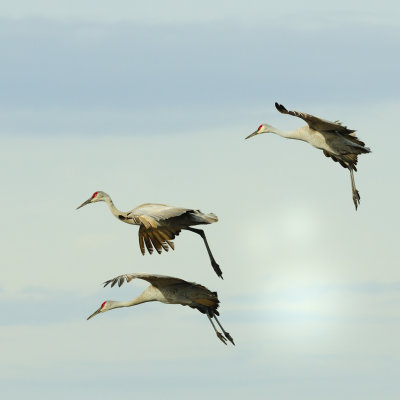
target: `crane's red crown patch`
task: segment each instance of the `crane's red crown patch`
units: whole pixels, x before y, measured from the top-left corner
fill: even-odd
[[[102,309],[106,303],[107,302],[103,302],[100,308]]]
[[[92,196],[92,199],[96,197],[98,193],[99,192],[95,192]]]
[[[258,131],[264,126],[262,125],[260,125],[257,130]]]

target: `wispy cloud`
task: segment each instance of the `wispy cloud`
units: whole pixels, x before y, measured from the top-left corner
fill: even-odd
[[[216,25],[209,22],[190,24],[183,23],[151,26],[135,23],[102,24],[98,23],[37,21],[28,19],[19,21],[2,20],[1,29],[3,61],[0,66],[1,81],[2,132],[45,132],[50,133],[131,131],[132,127],[149,132],[155,129],[187,127],[191,123],[202,128],[208,120],[219,126],[228,120],[243,121],[242,113],[264,108],[275,101],[289,99],[293,102],[354,102],[386,101],[398,97],[396,61],[397,55],[391,50],[399,46],[395,27],[354,26],[351,22],[335,26],[321,26],[317,33],[292,26],[278,27],[267,24],[241,26],[227,20]],[[318,86],[318,92],[309,88]]]

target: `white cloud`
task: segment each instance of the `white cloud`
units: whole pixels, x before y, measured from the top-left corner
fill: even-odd
[[[60,1],[55,3],[50,0],[38,0],[34,3],[26,0],[15,0],[4,5],[0,11],[0,16],[8,18],[43,18],[66,21],[74,20],[97,21],[112,23],[124,21],[133,21],[138,23],[152,25],[185,23],[189,25],[201,22],[210,22],[217,23],[227,20],[252,26],[261,24],[274,25],[285,23],[287,27],[294,25],[309,29],[313,29],[329,24],[336,24],[340,21],[351,21],[355,23],[398,23],[391,11],[396,11],[397,5],[396,1],[386,1],[384,9],[373,1],[339,1],[329,4],[325,4],[312,0],[302,3],[291,0],[285,1],[285,7],[278,3],[266,3],[259,0],[248,3],[239,0],[233,1],[220,1],[216,2],[205,0],[200,5],[197,1],[171,0],[167,4],[162,1],[145,2],[124,0],[117,0],[112,3],[104,0],[80,0]]]

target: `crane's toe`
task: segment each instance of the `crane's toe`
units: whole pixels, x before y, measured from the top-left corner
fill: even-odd
[[[225,332],[225,337],[234,345],[235,345],[234,341],[230,334],[227,332]]]
[[[215,262],[215,261],[214,259],[211,263],[214,270],[218,276],[219,277],[223,280],[222,271],[219,266],[219,264]]]
[[[358,190],[355,190],[353,193],[353,201],[356,209],[357,211],[358,206],[360,203],[360,196]]]
[[[219,332],[217,332],[217,337],[226,345],[227,345],[226,338]]]

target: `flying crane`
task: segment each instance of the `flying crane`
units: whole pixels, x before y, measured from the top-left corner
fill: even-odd
[[[143,204],[130,211],[126,212],[120,211],[114,206],[113,202],[108,194],[102,191],[96,191],[90,198],[80,205],[77,209],[89,204],[101,201],[106,202],[114,216],[123,222],[134,225],[139,225],[139,245],[142,253],[144,256],[146,247],[149,254],[153,254],[153,246],[160,255],[163,249],[168,252],[169,247],[174,250],[174,243],[171,241],[183,230],[188,230],[201,236],[205,245],[213,268],[217,275],[222,279],[222,272],[215,260],[208,244],[204,231],[200,229],[192,228],[193,225],[210,224],[218,221],[217,217],[214,213],[205,214],[198,210],[175,207],[162,204],[155,204],[149,203]]]
[[[365,143],[358,139],[355,134],[355,130],[351,130],[344,126],[338,121],[333,122],[305,113],[294,111],[289,111],[282,105],[275,103],[275,106],[279,112],[301,118],[309,125],[290,132],[286,132],[273,127],[267,124],[261,124],[256,131],[245,138],[247,139],[259,134],[266,133],[273,133],[288,139],[302,140],[323,151],[324,155],[331,158],[334,162],[339,162],[342,167],[347,168],[350,172],[353,200],[356,210],[360,202],[360,196],[358,190],[356,189],[353,171],[357,171],[356,167],[358,159],[358,155],[371,152],[369,148],[365,147]]]
[[[168,304],[179,304],[196,309],[207,316],[218,338],[226,345],[228,340],[234,345],[234,341],[229,333],[225,331],[218,319],[219,314],[218,309],[220,303],[216,292],[212,292],[205,287],[198,284],[173,277],[141,273],[134,273],[121,275],[104,282],[104,287],[110,284],[112,288],[116,283],[120,287],[125,281],[129,282],[133,279],[143,279],[151,284],[139,296],[132,300],[124,302],[108,300],[103,302],[99,308],[86,319],[88,320],[96,315],[116,308],[129,307],[147,302],[156,301]],[[212,319],[215,319],[222,331],[222,333],[218,331],[214,324]]]

